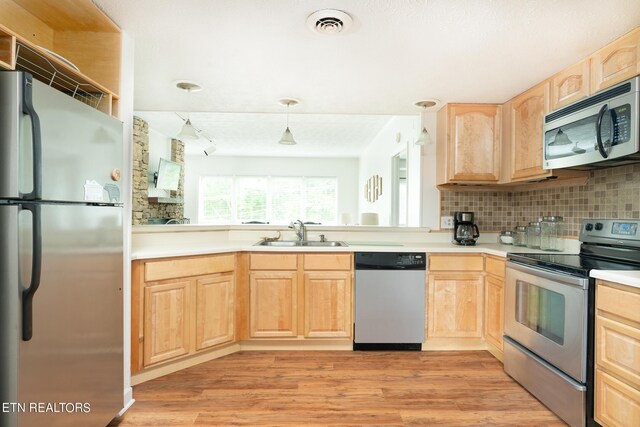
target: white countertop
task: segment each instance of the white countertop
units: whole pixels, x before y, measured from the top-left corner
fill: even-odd
[[[590,272],[590,276],[595,278],[604,280],[629,286],[633,287],[640,288],[640,271],[636,270],[634,271],[612,270],[593,270]]]
[[[351,244],[346,241],[349,246],[341,247],[288,247],[254,246],[254,242],[212,242],[210,246],[201,246],[190,248],[170,246],[149,248],[133,251],[131,260],[199,255],[242,251],[251,252],[417,252],[440,253],[481,253],[504,257],[509,253],[545,253],[541,250],[494,243],[481,243],[474,246],[459,246],[449,243],[418,243],[414,242],[403,244],[392,242],[355,242]],[[578,253],[568,251],[566,253]]]

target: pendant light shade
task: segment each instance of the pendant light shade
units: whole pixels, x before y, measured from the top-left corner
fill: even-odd
[[[422,146],[430,144],[432,141],[431,137],[426,128],[426,126],[422,126],[422,129],[417,139],[414,144],[418,146]],[[423,109],[425,112],[427,108],[431,108],[436,107],[440,104],[440,101],[435,99],[426,100],[415,102],[415,106]]]
[[[192,124],[188,115],[187,114],[187,118],[180,131],[176,136],[177,139],[185,141],[188,140],[196,140],[200,139],[200,132]],[[202,87],[198,84],[191,81],[182,80],[180,81],[176,81],[175,84],[177,88],[189,94],[193,92],[198,92],[202,90]],[[183,120],[185,119],[178,115],[178,116]]]
[[[295,145],[297,144],[288,126],[287,127],[279,141],[279,144],[286,145]]]
[[[298,104],[298,101],[294,99],[282,99],[278,101],[282,105],[286,105],[287,109],[287,121],[286,128],[279,141],[279,144],[286,145],[296,145],[297,143],[294,138],[292,133],[289,128],[288,124],[289,114],[289,106]]]
[[[180,132],[176,136],[177,139],[184,140],[197,140],[200,138],[197,130],[192,124],[189,117],[185,122]]]
[[[428,132],[424,126],[418,138],[415,142],[415,145],[419,146],[423,146],[431,143],[431,138]]]

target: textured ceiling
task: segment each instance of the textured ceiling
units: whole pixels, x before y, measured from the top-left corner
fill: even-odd
[[[278,144],[286,125],[286,115],[282,113],[278,114],[234,113],[191,113],[189,116],[193,124],[215,142],[217,149],[215,155],[243,156],[318,157],[359,157],[363,150],[387,124],[392,117],[388,116],[298,114],[289,116],[289,125],[298,145],[286,146]],[[184,122],[174,113],[136,111],[136,115],[149,123],[150,127],[166,136],[175,136],[180,130]],[[206,138],[196,142],[187,141],[185,145],[186,154],[203,154],[203,150],[209,145]],[[419,116],[415,114],[416,137],[419,132]],[[180,113],[181,117],[186,117],[186,113]],[[409,139],[415,135],[405,136]]]
[[[94,0],[116,23],[133,37],[135,42],[135,109],[140,110],[239,112],[282,112],[277,99],[294,96],[302,101],[296,110],[302,113],[413,114],[413,101],[428,97],[438,98],[446,102],[503,102],[567,66],[579,60],[640,24],[640,1],[632,0],[289,0]],[[354,28],[344,35],[322,36],[311,32],[305,25],[306,17],[316,10],[329,7],[347,11],[354,19]],[[174,88],[173,82],[179,79],[196,80],[205,90],[188,96]]]

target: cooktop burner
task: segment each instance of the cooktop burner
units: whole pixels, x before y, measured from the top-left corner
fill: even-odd
[[[629,263],[623,263],[610,260],[577,254],[550,254],[512,253],[507,257],[511,260],[556,271],[560,271],[579,276],[588,277],[590,270],[594,269],[599,270],[635,270],[640,269],[640,265]]]

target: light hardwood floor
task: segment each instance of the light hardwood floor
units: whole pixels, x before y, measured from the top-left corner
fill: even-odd
[[[502,364],[485,351],[433,352],[268,351],[238,352],[134,387],[135,403],[123,417],[112,422],[109,427],[142,426],[239,425],[254,426],[373,425],[384,426],[418,425],[457,426],[564,426],[563,422],[502,371]]]

